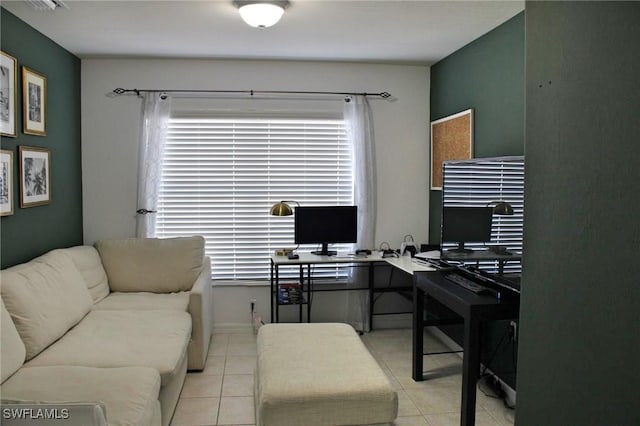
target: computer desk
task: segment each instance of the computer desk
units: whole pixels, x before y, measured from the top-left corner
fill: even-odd
[[[370,255],[366,256],[358,256],[343,254],[332,256],[324,256],[301,252],[298,259],[290,259],[286,256],[272,255],[270,259],[271,268],[270,273],[270,323],[279,322],[278,287],[280,283],[280,267],[299,267],[299,282],[308,284],[302,288],[306,289],[307,301],[299,305],[299,320],[302,321],[302,313],[303,305],[307,304],[307,321],[311,322],[311,304],[307,303],[312,292],[310,284],[312,278],[311,274],[312,266],[326,266],[334,264],[349,265],[353,267],[366,267],[368,271],[368,287],[335,289],[329,290],[313,290],[317,291],[338,291],[369,290],[369,323],[373,324],[373,303],[375,290],[374,283],[375,265],[390,265],[411,275],[419,271],[431,271],[435,269],[406,255],[398,257],[384,257],[376,250]],[[485,260],[493,260],[498,261],[498,273],[502,275],[504,264],[508,261],[519,261],[522,257],[516,253],[498,254],[487,251],[476,251],[472,253],[445,253],[449,260],[469,262],[475,262]],[[412,290],[412,288],[391,288],[391,291]]]
[[[519,313],[519,294],[503,291],[500,299],[489,295],[479,295],[465,289],[445,279],[445,273],[440,271],[414,271],[413,314],[412,377],[415,381],[423,381],[423,328],[432,324],[424,320],[425,296],[433,298],[460,316],[464,320],[462,397],[461,406],[461,426],[473,426],[475,421],[476,385],[479,377],[481,348],[481,326],[484,321],[492,320],[513,319],[517,318]]]
[[[311,274],[312,266],[324,266],[336,264],[349,265],[357,267],[367,267],[368,271],[368,286],[359,288],[344,288],[331,291],[365,290],[369,290],[370,296],[373,288],[374,264],[385,261],[377,251],[368,256],[342,255],[331,256],[317,255],[309,253],[298,253],[299,259],[290,259],[286,256],[271,255],[271,262],[270,286],[271,304],[271,323],[279,322],[279,308],[281,304],[278,301],[278,291],[280,284],[280,267],[297,266],[299,269],[299,282],[308,284],[302,286],[302,290],[306,289],[306,301],[300,304],[296,303],[293,305],[299,305],[299,320],[302,321],[302,306],[307,305],[307,321],[311,322],[311,303],[309,303],[310,297],[312,291],[310,285],[312,278]]]
[[[383,258],[379,252],[375,251],[370,255],[366,256],[341,255],[333,256],[322,256],[309,253],[299,253],[299,259],[289,259],[285,256],[272,255],[270,261],[271,266],[270,275],[270,301],[271,305],[270,318],[270,323],[279,322],[278,288],[280,284],[280,267],[299,267],[299,282],[308,284],[304,288],[307,298],[305,303],[299,304],[299,318],[301,322],[303,305],[307,305],[307,321],[311,322],[311,304],[307,303],[312,292],[310,284],[312,278],[311,274],[312,266],[332,265],[334,264],[349,265],[353,267],[366,267],[368,271],[368,282],[366,287],[352,288],[343,288],[335,290],[312,290],[316,291],[338,291],[369,290],[369,320],[371,325],[373,314],[373,295],[375,291],[374,283],[375,265],[391,265],[410,274],[416,271],[422,271],[435,270],[431,267],[415,262],[408,256]],[[397,287],[393,290],[402,290]],[[411,291],[411,287],[406,290]]]

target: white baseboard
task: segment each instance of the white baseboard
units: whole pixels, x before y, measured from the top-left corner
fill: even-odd
[[[432,334],[440,339],[450,350],[455,351],[462,351],[462,347],[453,340],[438,328],[436,327],[430,327],[429,329]],[[516,402],[516,391],[513,389],[496,375],[494,372],[489,369],[486,370],[494,375],[500,382],[507,396],[507,401],[510,405],[515,406]],[[462,358],[462,353],[458,353],[457,355]]]
[[[412,314],[394,314],[392,315],[378,315],[373,317],[373,329],[391,329],[412,328]]]
[[[412,317],[408,314],[399,314],[395,315],[374,316],[374,329],[389,329],[412,328]],[[254,327],[249,323],[217,323],[213,325],[212,333],[240,333],[252,331]]]

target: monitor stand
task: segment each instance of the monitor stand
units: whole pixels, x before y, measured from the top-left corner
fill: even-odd
[[[449,249],[446,251],[449,253],[472,253],[475,251],[473,250],[464,248],[464,242],[459,242],[457,248]]]
[[[322,243],[322,245],[321,250],[317,251],[311,251],[311,254],[323,256],[332,256],[337,255],[337,251],[332,251],[328,250],[328,243]]]

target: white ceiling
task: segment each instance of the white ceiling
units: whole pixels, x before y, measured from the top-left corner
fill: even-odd
[[[118,1],[80,0],[63,0],[69,9],[59,8],[54,11],[36,11],[25,0],[2,0],[2,6],[80,58],[113,57],[156,57],[189,58],[325,60],[389,63],[433,64],[512,17],[524,9],[524,1],[407,1],[401,0],[379,1],[292,0],[281,21],[273,27],[261,30],[250,27],[243,22],[231,0]]]

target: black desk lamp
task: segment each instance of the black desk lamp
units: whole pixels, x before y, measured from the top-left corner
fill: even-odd
[[[514,211],[512,205],[505,201],[501,200],[497,200],[495,201],[491,201],[485,206],[489,207],[493,207],[493,214],[503,216],[514,215]],[[504,246],[496,245],[497,246],[492,246],[488,249],[491,251],[498,254],[506,254],[508,249]]]
[[[493,214],[498,215],[514,215],[513,207],[509,203],[505,201],[500,200],[498,201],[491,201],[485,206],[489,207],[493,207],[493,213]],[[491,204],[495,204],[494,206]]]

